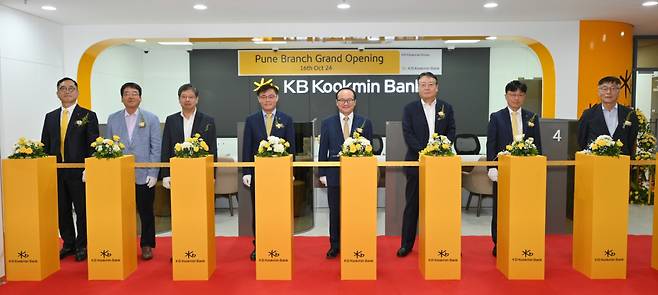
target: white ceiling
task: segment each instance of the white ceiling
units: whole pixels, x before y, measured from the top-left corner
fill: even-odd
[[[658,35],[658,6],[648,7],[640,6],[646,0],[494,0],[501,5],[493,10],[481,7],[486,0],[346,0],[352,5],[351,9],[345,11],[337,9],[336,5],[341,0],[239,0],[235,1],[219,0],[0,0],[4,5],[66,25],[115,24],[148,24],[181,23],[191,24],[208,23],[278,23],[320,22],[324,23],[341,22],[431,22],[488,21],[567,21],[591,19],[598,19],[620,21],[635,25],[635,34],[651,34]],[[206,4],[209,8],[204,11],[193,10],[192,5],[198,3]],[[46,11],[41,9],[41,5],[52,5],[57,7],[57,11]]]

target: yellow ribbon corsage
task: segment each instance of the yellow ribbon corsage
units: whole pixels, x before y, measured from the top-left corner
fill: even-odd
[[[261,78],[260,82],[253,82],[256,87],[255,88],[253,91],[255,92],[257,91],[262,87],[266,85],[270,85],[278,90],[279,90],[279,88],[278,86],[274,84],[272,79],[268,79],[266,82],[264,78]]]

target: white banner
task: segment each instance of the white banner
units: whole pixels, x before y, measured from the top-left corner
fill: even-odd
[[[404,50],[400,50],[400,75],[417,75],[423,72],[431,72],[438,76],[442,74],[442,49],[406,49]]]

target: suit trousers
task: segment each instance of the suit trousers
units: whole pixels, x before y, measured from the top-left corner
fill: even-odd
[[[329,212],[329,235],[330,247],[336,249],[340,249],[340,187],[336,186],[328,186],[327,189]]]
[[[79,249],[86,248],[87,244],[86,206],[86,196],[85,185],[81,179],[66,179],[58,175],[58,216],[60,236],[63,240],[63,248]],[[73,210],[75,210],[75,226],[74,223]],[[77,237],[76,235],[77,228]]]
[[[155,237],[155,228],[154,207],[155,187],[150,188],[145,184],[140,185],[136,183],[136,206],[140,217],[141,227],[140,247],[150,247],[155,248],[156,244]]]
[[[417,231],[419,212],[419,175],[410,173],[406,175],[407,180],[405,192],[406,202],[403,216],[402,229],[401,246],[410,250],[413,248],[415,242]]]

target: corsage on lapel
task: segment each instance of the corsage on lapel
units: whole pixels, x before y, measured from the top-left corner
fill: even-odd
[[[366,119],[364,119],[360,127],[358,127],[354,130],[360,134],[363,134],[363,129],[366,121],[364,120]]]
[[[208,132],[209,130],[209,128],[210,124],[206,124],[204,131],[204,132]]]
[[[444,106],[446,105],[442,105],[441,108],[441,109],[437,114],[437,119],[440,120],[444,119],[445,117]]]
[[[140,114],[140,120],[138,124],[138,127],[141,128],[145,128],[146,125],[143,115]]]
[[[527,125],[531,128],[535,126],[535,123],[534,123],[536,119],[536,112],[528,121]]]
[[[626,117],[622,127],[623,129],[627,127],[628,125],[628,127],[632,126],[632,122],[630,121],[631,115],[636,111],[634,110],[633,110],[629,112]]]
[[[280,129],[286,126],[282,123],[281,123],[279,118],[275,116],[274,122],[274,126],[278,129]]]
[[[76,125],[79,127],[86,125],[89,121],[88,117],[89,113],[86,113],[84,117],[83,117],[79,120],[76,121]]]

